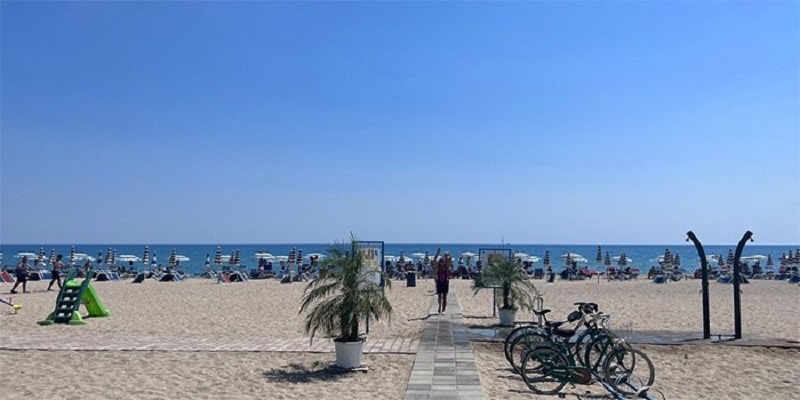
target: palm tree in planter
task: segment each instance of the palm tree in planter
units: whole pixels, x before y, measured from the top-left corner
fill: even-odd
[[[385,317],[390,318],[393,310],[382,289],[376,282],[384,282],[386,287],[390,287],[392,282],[384,277],[381,271],[369,270],[365,269],[361,250],[356,241],[355,236],[351,236],[350,251],[342,243],[329,249],[329,255],[320,265],[328,271],[326,275],[310,282],[305,288],[300,313],[308,312],[305,319],[305,332],[311,335],[312,342],[317,331],[321,331],[326,335],[334,338],[336,357],[336,365],[342,368],[351,369],[362,365],[363,343],[365,339],[359,330],[361,322],[370,317],[377,321]]]
[[[499,305],[499,317],[501,326],[513,326],[516,311],[520,309],[527,310],[532,309],[531,296],[536,297],[538,292],[535,286],[529,281],[526,273],[517,263],[511,260],[505,260],[498,263],[491,264],[484,269],[480,282],[473,286],[475,296],[482,289],[496,289],[496,300]]]

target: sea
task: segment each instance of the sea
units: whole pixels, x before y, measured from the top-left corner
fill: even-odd
[[[470,252],[477,254],[482,250],[509,250],[513,253],[524,253],[538,258],[534,265],[543,265],[545,253],[549,252],[550,262],[556,272],[565,267],[563,254],[581,255],[587,262],[580,262],[579,266],[586,265],[594,269],[602,269],[597,262],[598,245],[496,244],[466,244],[384,243],[384,255],[411,257],[415,253],[427,252],[432,256],[440,246],[442,252],[448,252],[456,258],[463,253]],[[603,257],[608,253],[610,257],[617,257],[624,253],[631,261],[627,264],[645,271],[658,263],[657,258],[665,253],[666,249],[680,257],[682,270],[692,271],[700,265],[698,253],[692,244],[684,245],[600,245]],[[158,264],[167,265],[169,256],[173,251],[189,259],[180,263],[181,269],[188,273],[199,274],[204,271],[207,257],[213,262],[217,245],[211,244],[149,244],[150,256],[156,255]],[[303,251],[304,256],[313,253],[327,254],[332,244],[318,243],[292,244],[228,244],[219,246],[224,256],[238,250],[240,254],[240,264],[244,267],[255,267],[258,263],[255,253],[267,252],[275,256],[287,256],[293,248]],[[47,259],[52,252],[63,255],[66,263],[72,244],[2,244],[0,248],[2,266],[12,266],[19,262],[19,252],[38,253],[43,250]],[[116,253],[118,260],[123,254],[143,258],[145,244],[75,244],[75,252],[102,259],[109,248]],[[741,256],[763,255],[772,257],[776,267],[782,254],[800,251],[800,245],[769,246],[747,244]],[[736,246],[709,245],[704,247],[706,255],[720,255],[726,260],[729,251],[734,251]],[[133,266],[143,268],[142,262],[136,262]],[[117,265],[128,264],[117,261]]]

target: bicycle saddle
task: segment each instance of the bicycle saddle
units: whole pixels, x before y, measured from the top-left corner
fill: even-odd
[[[542,316],[550,312],[552,310],[548,309],[544,309],[542,310],[534,310],[533,312],[537,315],[542,315]]]

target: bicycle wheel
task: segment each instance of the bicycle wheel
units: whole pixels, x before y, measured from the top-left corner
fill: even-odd
[[[647,355],[640,350],[624,347],[620,347],[615,350],[606,358],[603,370],[608,384],[615,390],[620,393],[627,396],[636,395],[641,388],[645,387],[652,387],[655,377],[655,370],[651,361]]]
[[[513,340],[510,349],[511,358],[509,361],[512,368],[515,373],[520,373],[519,369],[523,358],[528,351],[537,345],[551,343],[550,339],[546,336],[535,331],[528,331]]]
[[[511,350],[513,341],[520,336],[528,331],[534,332],[534,333],[539,331],[535,328],[530,326],[519,326],[521,327],[514,328],[505,339],[504,344],[504,351],[505,357],[507,361],[512,362],[512,355]]]
[[[557,394],[567,383],[566,379],[560,379],[555,373],[568,374],[568,363],[566,357],[559,351],[552,346],[544,345],[539,345],[527,352],[520,365],[520,371],[523,379],[527,386],[533,391],[538,394]]]

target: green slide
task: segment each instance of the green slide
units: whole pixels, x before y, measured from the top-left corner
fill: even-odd
[[[99,297],[96,293],[93,285],[89,284],[86,288],[83,294],[82,298],[82,302],[86,308],[89,317],[106,317],[112,315],[105,307]]]

